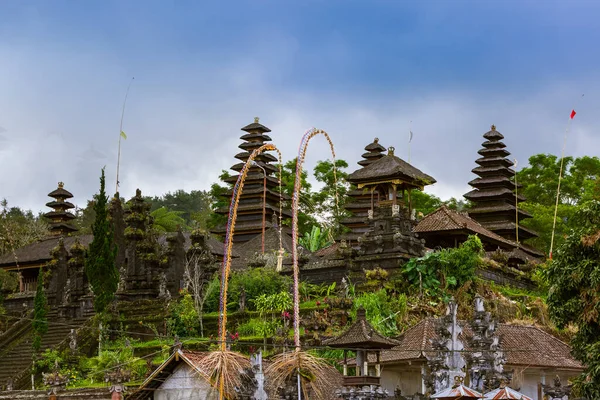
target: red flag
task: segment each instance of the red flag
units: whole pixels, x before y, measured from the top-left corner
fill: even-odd
[[[574,110],[573,109],[570,115],[570,119],[572,120],[575,116],[576,115],[576,111]]]

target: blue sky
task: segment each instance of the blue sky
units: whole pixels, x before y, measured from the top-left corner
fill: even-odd
[[[46,195],[61,179],[81,206],[96,191],[99,169],[106,164],[110,188],[114,183],[120,110],[127,84],[134,75],[124,125],[129,137],[123,145],[121,194],[129,198],[138,187],[150,195],[180,189],[204,189],[234,162],[241,128],[256,116],[273,130],[272,137],[288,159],[294,157],[302,132],[313,125],[329,131],[339,155],[355,166],[365,145],[377,136],[385,146],[396,146],[396,154],[406,158],[408,129],[413,123],[412,163],[439,181],[427,190],[444,198],[465,194],[483,134],[495,123],[521,167],[531,155],[542,152],[559,153],[570,108],[578,108],[566,152],[576,155],[600,155],[598,131],[598,73],[600,26],[596,23],[600,4],[592,1],[251,1],[229,2],[169,1],[91,1],[0,1],[0,162],[2,195],[12,204],[42,210]],[[309,150],[308,168],[328,156],[325,143],[316,141]]]

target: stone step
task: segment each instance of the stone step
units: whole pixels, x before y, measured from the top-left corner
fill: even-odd
[[[31,362],[33,351],[32,346],[33,336],[33,332],[30,330],[25,333],[25,337],[21,336],[12,340],[20,342],[16,346],[2,356],[2,360],[10,360],[10,362],[4,362],[0,363],[0,386],[4,385],[9,377],[14,377],[31,366]],[[72,329],[77,329],[83,325],[87,320],[82,318],[74,320],[65,321],[61,321],[56,313],[48,313],[48,331],[42,336],[41,351],[54,347],[67,339]],[[20,381],[15,383],[15,388],[28,385],[28,381],[27,377],[23,377]]]

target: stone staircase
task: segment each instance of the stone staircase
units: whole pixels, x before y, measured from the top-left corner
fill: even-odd
[[[31,320],[26,323],[22,323],[14,329],[19,329],[19,333],[9,330],[0,337],[0,344],[7,343],[0,348],[0,387],[5,387],[9,378],[13,379],[13,389],[31,389],[30,376],[30,369],[32,365],[32,357],[33,353],[32,346],[33,331],[31,325]],[[48,330],[42,337],[41,351],[58,346],[62,342],[68,339],[69,334],[71,330],[82,326],[87,320],[87,318],[68,320],[60,320],[56,312],[50,311],[47,316],[48,324]],[[7,337],[7,334],[11,335],[12,339]]]

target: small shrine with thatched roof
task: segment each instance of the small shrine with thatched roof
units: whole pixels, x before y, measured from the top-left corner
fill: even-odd
[[[344,353],[343,369],[344,389],[339,391],[341,398],[353,399],[352,395],[356,394],[356,388],[369,387],[369,393],[363,393],[368,397],[360,397],[366,399],[386,398],[387,394],[380,386],[381,369],[380,360],[381,350],[386,349],[390,349],[398,345],[397,341],[386,337],[377,332],[369,323],[366,319],[366,310],[362,307],[357,310],[357,319],[345,332],[334,338],[325,341],[324,344],[330,347],[335,348],[343,349]],[[354,375],[349,375],[347,354],[349,350],[356,352],[355,368]],[[369,366],[369,355],[375,355],[375,363]]]

